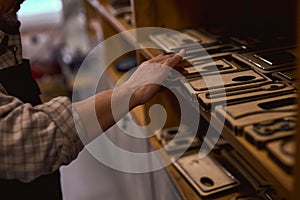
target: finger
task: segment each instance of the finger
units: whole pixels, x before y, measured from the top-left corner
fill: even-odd
[[[147,61],[150,63],[161,63],[165,60],[175,55],[173,54],[174,55],[168,54],[166,55],[161,55],[154,57]]]
[[[183,58],[185,56],[186,52],[184,49],[181,49],[179,53],[176,55],[178,55]]]
[[[176,54],[173,56],[167,59],[163,64],[164,64],[170,67],[175,67],[183,58],[185,54],[185,50],[182,49],[178,54]]]
[[[159,55],[154,57],[148,60],[147,62],[158,62],[156,61],[161,60],[164,55],[162,54]]]
[[[184,68],[182,67],[176,67],[178,66],[174,67],[174,69],[180,73],[180,74],[185,75],[189,72]]]
[[[176,66],[187,68],[188,67],[192,67],[193,66],[189,61],[185,60],[181,60]]]

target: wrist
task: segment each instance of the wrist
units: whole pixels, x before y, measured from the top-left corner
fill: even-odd
[[[131,110],[137,106],[142,104],[141,103],[139,99],[140,99],[137,90],[139,90],[135,88],[131,85],[126,82],[121,85],[117,87],[115,87],[114,92],[116,94],[120,97],[118,98],[125,100],[125,103],[129,103],[128,106],[129,106],[129,110]]]

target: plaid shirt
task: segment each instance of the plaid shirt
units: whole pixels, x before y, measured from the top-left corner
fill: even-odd
[[[1,54],[0,57],[0,69],[1,69],[12,66],[16,64],[16,60],[19,64],[22,60],[22,54],[21,39],[19,34],[8,35],[1,30],[0,31],[0,44],[3,46],[1,47],[6,49],[6,51]]]
[[[67,97],[58,97],[48,102],[34,107],[27,103],[25,104],[13,96],[9,96],[0,83],[0,179],[17,179],[26,182],[30,181],[41,175],[53,172],[58,169],[61,165],[67,164],[77,157],[78,153],[82,150],[83,145],[79,138],[76,130],[72,113],[72,105],[70,101]],[[14,65],[22,60],[21,42],[19,34],[9,35],[0,30],[0,44],[5,41],[8,46],[15,46],[15,53],[9,49],[0,55],[0,74],[2,69]]]

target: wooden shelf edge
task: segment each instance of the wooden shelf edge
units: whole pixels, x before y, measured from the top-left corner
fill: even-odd
[[[87,0],[88,3],[104,17],[120,32],[130,30],[128,29],[134,28],[128,24],[122,23],[122,21],[118,19],[114,16],[112,15],[108,9],[108,6],[104,4],[102,4],[97,0]]]
[[[274,188],[278,191],[281,196],[285,196],[286,194],[290,194],[293,190],[293,184],[294,180],[292,175],[286,173],[268,157],[266,151],[259,150],[248,142],[244,137],[234,135],[225,125],[222,132],[222,135],[234,148],[237,151],[245,158],[247,158],[247,162],[251,164],[264,178],[270,182]],[[145,116],[145,112],[143,108],[138,108],[133,110],[134,117],[140,125],[145,125],[145,119],[140,116]],[[217,119],[213,121],[219,122],[215,115],[210,116],[207,114],[201,114],[208,122],[211,116]],[[154,145],[154,148],[161,148],[157,143],[156,145],[155,139],[151,139],[151,144]],[[116,78],[119,76],[113,71],[115,70],[110,69],[114,77]],[[219,127],[219,124],[214,124]],[[168,174],[172,177],[170,173]],[[171,170],[167,170],[168,172]]]
[[[289,194],[293,191],[293,185],[294,179],[292,175],[287,173],[282,169],[274,162],[269,158],[266,151],[259,150],[254,146],[247,141],[243,136],[237,136],[232,133],[228,128],[229,127],[224,126],[223,128],[222,135],[237,152],[242,155],[243,158],[247,158],[247,162],[260,173],[260,175],[264,177],[276,190],[283,197]],[[215,121],[221,123],[216,117],[215,115],[203,114],[202,116],[207,120],[209,120],[211,116],[215,118],[214,122]],[[220,128],[220,123],[216,125]]]
[[[264,178],[270,182],[276,190],[278,190],[281,196],[285,196],[286,194],[290,194],[293,190],[293,185],[294,179],[292,175],[287,173],[277,165],[268,157],[266,152],[259,150],[248,142],[245,138],[235,136],[225,125],[222,132],[222,136],[245,158],[248,158],[248,162],[252,164],[252,165]],[[214,121],[220,122],[215,115],[208,113],[200,113],[208,122],[212,116],[216,119]],[[145,50],[140,52],[144,55],[148,56],[150,58],[154,56],[152,51]],[[220,124],[216,124],[215,126],[220,127]],[[186,99],[189,101],[191,99]]]
[[[222,136],[256,169],[263,176],[267,179],[282,196],[294,195],[296,200],[300,193],[300,169],[295,169],[295,175],[287,173],[282,169],[268,157],[267,153],[257,149],[244,138],[233,134],[226,126],[222,132]],[[135,27],[128,26],[125,21],[112,15],[109,10],[106,1],[102,5],[99,0],[84,0],[87,2],[93,7],[101,19],[102,21],[102,18],[112,26],[108,26],[114,29],[118,32],[126,31]],[[158,2],[147,1],[145,2],[141,0],[137,1],[138,5],[133,7],[139,8],[141,6],[150,12],[157,7]],[[144,115],[144,108],[142,107],[132,111],[134,118],[142,125],[145,121],[139,116]],[[144,58],[149,59],[156,55],[150,50],[146,49],[140,49],[139,52]],[[155,17],[146,18],[146,22],[136,25],[142,27],[143,23],[150,24],[157,24],[159,19]],[[165,7],[171,10],[172,3],[166,2]],[[144,16],[146,12],[142,9],[140,9],[139,16]],[[114,79],[118,78],[120,74],[116,74],[112,70],[113,78]],[[295,166],[299,166],[300,162],[299,156],[297,157]],[[135,41],[135,37],[126,38],[129,42]],[[297,154],[295,155],[299,155],[300,151],[300,145],[297,145]],[[203,118],[210,119],[212,114],[209,114]],[[300,142],[300,136],[297,135],[297,144]],[[297,12],[297,19],[300,19],[300,12]],[[176,169],[171,167],[167,170],[172,172],[172,169],[176,171]],[[299,2],[296,10],[300,9]],[[299,20],[297,20],[297,27],[299,27]],[[178,20],[173,20],[170,24]],[[300,75],[299,69],[297,74]],[[169,22],[164,24],[169,25]],[[299,38],[299,33],[296,34]],[[300,129],[298,126],[298,133]],[[196,6],[198,11],[199,7]],[[133,3],[136,1],[130,1]],[[190,4],[194,7],[194,4]]]
[[[191,200],[189,199],[197,200],[206,199],[206,197],[205,196],[201,196],[193,187],[189,182],[176,168],[173,164],[171,164],[167,166],[166,165],[165,170],[169,178],[177,189],[178,189],[179,194],[181,195],[184,200]],[[246,190],[245,192],[245,187],[241,187],[243,188],[238,188],[231,190],[223,191],[226,192],[222,195],[216,195],[212,197],[212,199],[219,200],[226,200],[231,199],[237,196],[242,196],[247,194]],[[151,137],[149,141],[151,146],[154,150],[161,149],[162,147],[158,140],[154,137]],[[198,153],[198,149],[193,149],[186,151],[183,155],[197,154]],[[159,155],[163,157],[166,155]],[[172,155],[168,155],[169,157],[171,156],[172,158]]]
[[[188,182],[172,164],[166,167],[165,168],[166,172],[168,176],[172,182],[179,191],[179,194],[185,199],[192,199],[199,200],[201,199],[199,195],[192,187]],[[149,140],[151,147],[152,148],[155,150],[162,148],[162,147],[159,142],[155,137],[151,137]],[[159,155],[163,157],[166,156],[170,157],[169,156],[171,155]]]
[[[127,31],[134,28],[134,27],[126,23],[124,19],[116,17],[109,11],[108,6],[108,5],[99,3],[99,0],[86,0],[88,4],[94,8],[101,16],[119,32],[122,32]],[[132,35],[127,34],[126,36],[129,42],[130,42],[133,44],[137,43],[136,42],[136,38]]]
[[[294,179],[292,174],[287,173],[277,165],[268,157],[266,152],[259,150],[254,146],[247,141],[244,137],[237,137],[229,128],[222,124],[213,112],[209,113],[200,111],[203,118],[209,122],[213,122],[216,124],[210,124],[214,127],[224,127],[221,134],[224,139],[228,141],[231,146],[244,158],[247,158],[247,162],[252,165],[252,167],[256,169],[258,173],[262,176],[278,191],[280,195],[284,197],[289,194],[293,191],[293,187]],[[186,95],[182,94],[187,101],[192,101]],[[198,111],[202,109],[193,107]],[[212,117],[215,120],[211,120]]]

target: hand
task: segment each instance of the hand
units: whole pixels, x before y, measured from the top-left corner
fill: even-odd
[[[186,62],[182,61],[185,54],[185,50],[181,50],[178,54],[166,55],[160,55],[142,63],[133,74],[129,79],[129,80],[124,83],[125,87],[134,92],[132,98],[133,104],[138,105],[143,104],[150,100],[159,90],[161,86],[161,84],[166,78],[171,69],[179,66],[181,67],[186,65]]]
[[[130,110],[137,106],[145,103],[151,99],[159,90],[162,82],[166,79],[170,70],[178,66],[183,67],[186,65],[183,59],[185,52],[184,50],[176,55],[161,55],[153,58],[141,64],[127,81],[114,89],[104,91],[99,93],[94,96],[82,101],[78,102],[73,105],[84,127],[85,133],[84,143],[88,143],[98,136],[101,133],[108,129]],[[93,114],[96,110],[96,121],[93,117]],[[98,124],[100,124],[100,130],[98,125]]]

